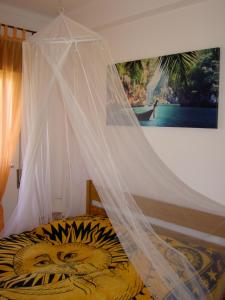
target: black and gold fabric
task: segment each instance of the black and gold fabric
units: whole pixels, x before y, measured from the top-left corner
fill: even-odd
[[[108,219],[104,217],[83,216],[72,219],[59,220],[40,226],[34,230],[17,235],[13,235],[0,241],[0,299],[7,299],[30,300],[36,299],[51,300],[56,299],[68,300],[72,299],[81,300],[148,300],[153,299],[150,295],[124,252],[120,243]],[[222,297],[222,283],[225,278],[225,263],[223,257],[213,250],[195,246],[168,237],[162,236],[167,242],[187,256],[200,275],[203,283],[215,297]],[[170,252],[164,253],[169,260],[173,258]],[[165,300],[172,300],[171,295],[165,295]]]

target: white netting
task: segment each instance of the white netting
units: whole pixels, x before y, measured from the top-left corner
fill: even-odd
[[[23,171],[18,204],[10,220],[6,226],[4,234],[18,233],[35,227],[52,219],[52,213],[58,210],[63,213],[64,217],[77,215],[84,212],[85,204],[83,190],[84,179],[90,177],[94,182],[109,217],[127,254],[133,263],[155,299],[161,299],[170,293],[172,299],[206,299],[206,289],[193,268],[184,256],[160,239],[153,229],[148,219],[137,204],[132,194],[144,195],[152,199],[174,204],[184,208],[182,217],[192,220],[186,212],[185,207],[213,213],[224,216],[225,210],[222,206],[193,191],[178,179],[162,162],[147,141],[129,104],[116,69],[109,54],[106,44],[98,35],[74,22],[61,14],[45,29],[24,43],[23,68],[23,95],[24,101],[23,132]],[[147,198],[143,207],[149,206]],[[171,259],[165,253],[173,253]],[[151,206],[147,209],[151,211]]]

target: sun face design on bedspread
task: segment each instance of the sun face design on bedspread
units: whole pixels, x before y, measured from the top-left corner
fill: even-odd
[[[23,248],[16,253],[14,260],[14,270],[17,275],[22,275],[30,273],[47,274],[47,273],[75,275],[82,276],[95,273],[108,268],[112,262],[112,258],[110,252],[100,248],[96,248],[91,246],[80,243],[71,243],[59,245],[53,245],[46,243],[38,243],[40,244],[33,245]]]
[[[123,300],[129,300],[139,294],[143,287],[143,283],[130,263],[121,246],[108,220],[103,218],[97,218],[91,221],[85,218],[77,218],[76,220],[56,221],[48,225],[41,226],[32,232],[23,233],[3,240],[0,249],[0,294],[8,299],[28,300],[35,299],[74,299],[76,294],[76,300],[92,300],[109,299],[116,300],[120,294]],[[146,296],[140,299],[152,299],[146,291]]]

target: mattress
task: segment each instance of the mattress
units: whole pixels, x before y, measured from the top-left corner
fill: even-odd
[[[10,236],[0,241],[0,299],[7,299],[30,300],[37,299],[50,300],[54,299],[73,300],[145,300],[153,299],[124,252],[114,231],[107,217],[93,216],[83,216],[71,219],[59,220],[40,226],[32,231]],[[204,285],[209,291],[215,300],[222,299],[225,280],[225,265],[224,258],[218,253],[211,249],[176,240],[168,236],[161,236],[164,240],[183,253],[191,262],[201,277]],[[164,300],[173,300],[171,294],[166,294]],[[174,259],[166,252],[167,259]]]

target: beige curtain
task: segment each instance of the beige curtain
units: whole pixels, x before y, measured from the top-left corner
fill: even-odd
[[[3,209],[1,201],[5,190],[9,174],[11,162],[18,140],[20,125],[21,90],[22,60],[22,38],[19,39],[14,37],[10,39],[7,35],[7,28],[5,28],[4,33],[0,38],[0,232],[4,225]]]

